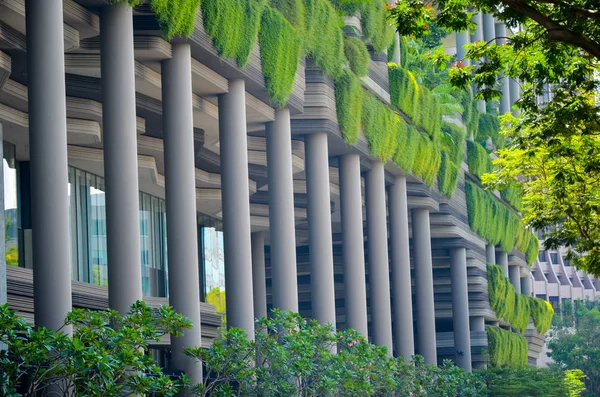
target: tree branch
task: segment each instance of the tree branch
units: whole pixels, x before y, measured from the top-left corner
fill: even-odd
[[[579,16],[584,17],[600,20],[600,11],[596,10],[584,9],[580,8],[568,3],[566,3],[560,0],[536,0],[537,2],[542,3],[549,4],[566,7],[570,8],[575,14]]]
[[[573,45],[582,49],[598,59],[600,59],[600,44],[593,41],[581,34],[575,32],[564,27],[535,8],[525,3],[521,0],[501,0],[502,4],[532,19],[547,30],[549,39],[555,41],[562,42]]]

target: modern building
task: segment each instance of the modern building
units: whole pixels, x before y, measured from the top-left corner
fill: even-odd
[[[486,261],[504,265],[516,287],[531,291],[551,299],[549,274],[560,274],[550,262],[538,262],[530,274],[523,251],[504,252],[470,229],[465,184],[478,181],[463,162],[458,171],[458,187],[451,199],[441,194],[436,181],[430,187],[420,177],[374,155],[363,133],[353,145],[344,140],[336,111],[336,84],[311,58],[301,57],[285,108],[276,105],[266,85],[259,46],[254,42],[246,65],[221,56],[198,11],[193,33],[186,39],[166,40],[148,4],[134,8],[104,0],[0,0],[0,129],[3,141],[3,186],[6,283],[0,283],[0,298],[33,323],[58,330],[71,307],[102,309],[110,307],[124,313],[135,300],[144,299],[152,305],[171,304],[195,323],[185,336],[156,347],[158,351],[173,350],[165,364],[200,378],[201,370],[181,354],[181,347],[210,344],[223,320],[252,334],[255,320],[273,307],[294,311],[341,328],[356,328],[372,341],[403,357],[421,353],[429,364],[449,357],[466,369],[483,364],[488,343],[484,324],[499,324],[487,298]],[[387,57],[372,50],[368,74],[360,79],[363,90],[392,110]],[[583,274],[562,272],[568,291],[595,291],[596,281]],[[360,38],[360,19],[353,17],[346,20]],[[507,83],[503,98],[516,95]]]

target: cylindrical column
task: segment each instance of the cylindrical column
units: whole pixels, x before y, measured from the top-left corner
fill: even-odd
[[[531,296],[532,296],[532,280],[530,274],[526,276],[521,278],[521,291],[524,295]]]
[[[275,112],[275,120],[266,125],[266,139],[268,174],[269,219],[270,229],[270,254],[273,307],[292,312],[298,312],[298,300],[297,279],[293,184],[290,113],[288,109],[280,109]]]
[[[482,316],[474,316],[469,318],[470,330],[473,332],[485,332],[485,318]]]
[[[6,252],[6,235],[5,200],[6,191],[3,189],[0,195],[0,252]],[[0,260],[0,305],[7,303],[7,291],[6,268],[6,260]],[[0,186],[4,187],[5,185],[3,166],[0,169]],[[3,128],[0,122],[0,141],[3,142]],[[3,159],[4,155],[3,145],[0,145],[0,159]],[[4,349],[4,345],[0,343],[0,349]]]
[[[406,179],[405,177],[397,177],[395,183],[389,187],[388,197],[391,255],[391,276],[393,309],[394,343],[396,355],[405,358],[408,362],[414,354],[414,344],[413,325],[410,256]]]
[[[393,354],[393,346],[391,316],[391,306],[388,249],[387,238],[387,229],[384,168],[380,161],[373,161],[371,170],[367,174],[365,181],[365,192],[367,224],[369,279],[372,342],[377,345],[386,346],[390,355]]]
[[[264,235],[264,232],[256,232],[251,234],[252,268],[254,315],[257,318],[262,318],[267,316],[266,282],[265,271]]]
[[[309,257],[311,273],[311,285],[312,315],[319,323],[336,325],[334,275],[333,262],[331,218],[331,206],[329,182],[329,167],[327,133],[316,133],[307,135],[305,139],[305,163],[307,194],[307,209],[309,240]]]
[[[472,368],[471,355],[471,344],[470,337],[468,287],[466,249],[464,248],[451,248],[450,252],[451,284],[454,344],[456,364],[463,369],[470,372]]]
[[[133,30],[132,9],[127,3],[118,3],[103,8],[100,13],[101,33],[100,37],[101,57],[104,156],[107,235],[109,306],[122,314],[127,313],[131,304],[142,298],[139,208],[136,113],[134,67]]]
[[[500,115],[510,112],[512,106],[510,96],[510,86],[509,77],[502,75],[500,83],[501,96],[500,101]],[[497,38],[496,43],[498,45],[502,45],[506,42],[507,32],[506,25],[503,23],[499,23],[495,25],[495,33]]]
[[[400,37],[397,31],[395,33],[394,51],[393,62],[399,65],[401,64],[400,49]],[[395,4],[396,0],[388,0],[388,4],[393,7]]]
[[[471,36],[471,41],[472,43],[484,40],[483,25],[483,16],[481,12],[479,12],[472,16],[472,21],[477,25]],[[478,100],[477,103],[478,110],[482,113],[486,113],[486,102],[483,100]],[[473,87],[474,93],[478,89],[474,83]],[[473,61],[474,63],[478,63],[477,61]]]
[[[456,42],[456,58],[461,61],[466,65],[468,65],[470,61],[464,58],[467,52],[465,46],[469,44],[470,40],[468,31],[461,32],[455,32]]]
[[[195,163],[191,67],[191,50],[189,44],[173,44],[172,49],[172,58],[162,62],[162,95],[165,173],[166,212],[167,222],[169,303],[178,312],[189,318],[192,323],[192,328],[185,331],[182,337],[171,337],[173,368],[184,371],[190,377],[193,384],[201,383],[202,379],[202,364],[184,355],[183,348],[201,346],[201,332],[196,209]]]
[[[494,40],[496,36],[494,18],[494,16],[490,14],[486,13],[485,12],[482,16],[483,32],[483,38],[486,42],[490,42]]]
[[[437,356],[434,301],[430,224],[429,210],[425,208],[417,208],[412,210],[412,233],[413,239],[416,312],[416,316],[417,330],[416,335],[417,347],[416,352],[424,357],[425,363],[430,364],[437,364]]]
[[[219,96],[219,129],[221,164],[224,246],[225,261],[227,321],[229,327],[236,327],[247,331],[249,340],[254,338],[254,319],[252,277],[250,213],[248,174],[247,128],[246,121],[245,86],[244,80],[231,80],[229,84],[229,92]]]
[[[521,286],[520,267],[518,266],[509,266],[509,276],[511,283],[515,289],[518,293],[521,293]]]
[[[67,313],[72,310],[68,215],[68,176],[67,153],[63,18],[63,0],[26,0],[26,7],[29,127],[31,168],[31,194],[34,300],[35,324],[55,331],[62,327]],[[68,327],[61,330],[70,334],[72,328]]]
[[[344,291],[346,323],[347,328],[359,331],[364,337],[368,337],[368,327],[364,254],[363,216],[360,165],[360,157],[356,153],[339,157],[340,203],[342,235],[342,243],[344,278]]]
[[[496,252],[495,245],[491,244],[487,244],[486,247],[486,262],[489,264],[496,264]]]
[[[496,255],[496,263],[500,266],[502,267],[504,276],[509,277],[508,255],[507,253],[503,251],[499,251]]]
[[[510,103],[511,109],[515,104],[518,100],[519,100],[521,95],[521,91],[519,83],[514,79],[510,77],[509,82],[510,99]],[[520,110],[516,109],[512,111],[515,116],[518,115],[519,111]]]

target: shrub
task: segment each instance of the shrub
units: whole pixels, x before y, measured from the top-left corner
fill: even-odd
[[[489,397],[524,396],[553,397],[563,397],[572,396],[569,391],[575,389],[579,386],[580,391],[581,383],[575,381],[573,386],[567,378],[568,371],[564,372],[555,366],[546,368],[538,368],[531,366],[526,366],[518,368],[513,367],[503,368],[489,368],[486,370],[478,371],[478,375],[483,379],[487,386]]]
[[[526,338],[524,337],[502,329],[498,327],[486,325],[486,330],[488,338],[488,344],[490,360],[490,364],[495,367],[523,367],[527,365],[528,355],[528,343]]]
[[[369,73],[370,55],[364,43],[360,39],[347,36],[344,39],[344,53],[349,62],[350,69],[359,77],[365,76]]]
[[[338,122],[342,135],[346,143],[353,146],[358,140],[362,121],[363,91],[360,81],[354,74],[349,71],[345,70],[340,77],[336,79],[334,83],[335,89],[336,107]]]
[[[299,34],[285,18],[282,14],[273,8],[267,6],[263,12],[259,37],[262,70],[264,75],[266,88],[272,101],[280,107],[284,107],[292,90],[296,74],[300,59],[301,49],[301,39]]]

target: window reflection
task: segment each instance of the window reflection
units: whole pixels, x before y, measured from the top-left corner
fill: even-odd
[[[5,261],[8,266],[19,266],[18,233],[18,210],[17,187],[17,174],[15,152],[15,146],[5,142],[3,144],[3,172],[4,182],[3,186],[4,190],[5,232]]]
[[[223,321],[225,321],[226,305],[225,276],[225,270],[223,240],[223,233],[211,227],[201,227],[201,234],[203,267],[202,271],[203,277],[203,294],[205,302],[215,305],[217,313],[223,314]]]

